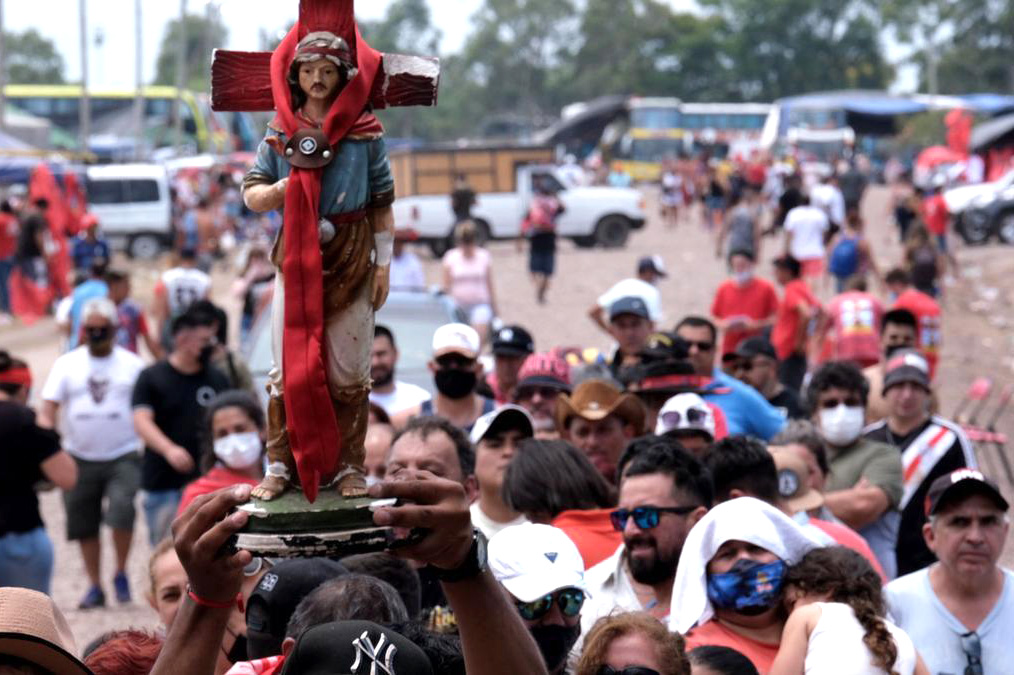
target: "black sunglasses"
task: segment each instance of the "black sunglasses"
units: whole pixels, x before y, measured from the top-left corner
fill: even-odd
[[[668,507],[643,506],[632,509],[618,509],[610,512],[610,520],[614,530],[621,532],[625,529],[628,519],[632,517],[638,528],[645,530],[658,526],[660,518],[660,513],[674,513],[680,515],[686,515],[697,509],[698,505],[686,505],[688,506]]]
[[[557,388],[550,387],[528,386],[529,387],[517,388],[515,395],[517,400],[524,400],[533,398],[537,392],[544,399],[549,399],[558,396],[561,390]]]
[[[516,606],[521,616],[524,620],[532,621],[540,619],[550,611],[555,600],[558,604],[563,615],[570,618],[577,616],[580,612],[585,600],[585,593],[579,588],[566,588],[546,595],[539,599],[528,603],[516,602]]]
[[[688,348],[694,346],[700,351],[711,351],[715,346],[715,342],[705,341],[696,341],[684,340]]]
[[[827,399],[820,402],[820,407],[824,409],[834,409],[841,405],[848,407],[858,407],[862,405],[861,400],[857,397],[847,397],[843,399]]]
[[[961,647],[967,658],[967,665],[964,671],[964,675],[983,675],[984,671],[981,659],[982,652],[980,639],[975,631],[971,631],[960,636],[960,641]]]
[[[659,672],[653,669],[641,666],[629,666],[619,670],[615,669],[608,665],[602,665],[596,675],[660,675]]]

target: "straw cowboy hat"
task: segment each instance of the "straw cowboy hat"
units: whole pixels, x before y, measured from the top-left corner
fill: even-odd
[[[615,415],[634,428],[637,434],[641,434],[644,430],[646,411],[644,406],[636,396],[622,392],[604,380],[590,379],[579,384],[571,395],[562,394],[558,397],[555,413],[555,418],[558,429],[565,430],[571,418],[576,416],[593,421],[601,420],[611,415]]]
[[[13,656],[61,675],[91,675],[91,671],[75,656],[77,649],[71,630],[66,620],[49,596],[30,589],[8,587],[0,589],[0,654]]]

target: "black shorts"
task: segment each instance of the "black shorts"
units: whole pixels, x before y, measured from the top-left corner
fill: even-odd
[[[530,251],[529,262],[529,269],[532,274],[541,274],[547,276],[552,276],[555,268],[555,250],[542,250],[534,248]]]

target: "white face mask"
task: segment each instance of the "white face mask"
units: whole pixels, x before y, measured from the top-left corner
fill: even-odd
[[[263,445],[258,432],[245,432],[227,435],[214,441],[214,452],[217,458],[229,468],[234,469],[244,469],[257,463],[261,456],[263,449]]]
[[[733,272],[733,278],[738,285],[744,285],[748,283],[753,277],[753,269],[749,269],[739,272]]]
[[[848,406],[841,404],[834,408],[820,410],[819,417],[821,431],[825,439],[831,444],[838,447],[850,446],[861,434],[864,424],[864,408],[859,406]]]

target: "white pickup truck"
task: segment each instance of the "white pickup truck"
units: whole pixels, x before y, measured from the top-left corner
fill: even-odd
[[[640,192],[634,189],[593,186],[568,187],[556,167],[541,165],[517,166],[514,184],[517,188],[514,192],[483,192],[476,195],[477,202],[472,211],[480,240],[517,238],[521,233],[521,224],[527,213],[532,194],[533,179],[541,179],[551,185],[566,209],[557,222],[557,235],[572,239],[579,246],[620,247],[624,245],[631,230],[643,227],[645,220],[644,201]],[[427,243],[436,255],[442,255],[450,245],[454,222],[449,193],[400,197],[393,205],[396,227],[416,230],[420,241]]]

